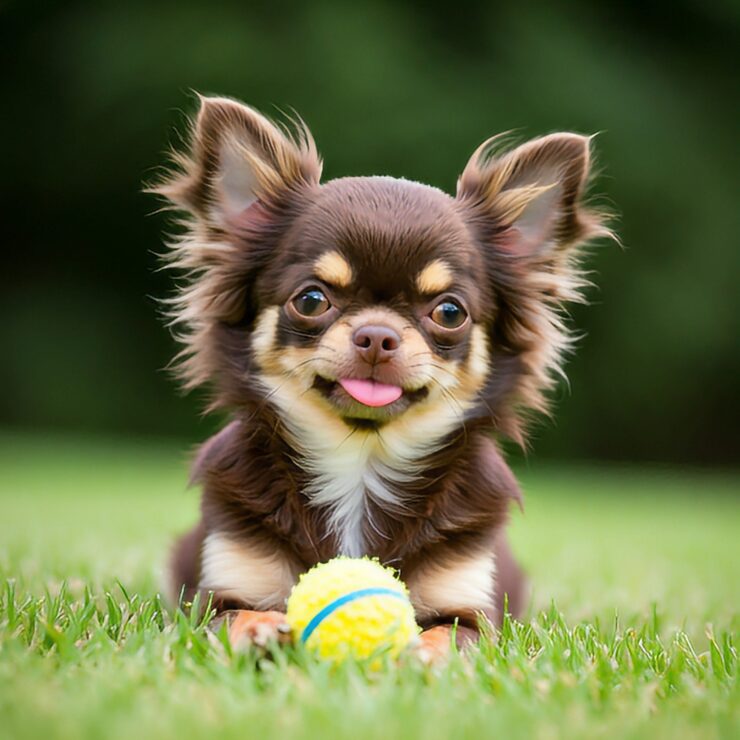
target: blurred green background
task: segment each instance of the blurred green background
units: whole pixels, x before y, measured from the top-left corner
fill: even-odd
[[[388,1],[362,4],[322,1],[301,4],[230,2],[70,2],[62,3],[5,2],[0,10],[0,57],[3,79],[3,266],[0,272],[0,424],[9,427],[203,438],[219,421],[198,417],[198,398],[181,398],[163,370],[175,347],[157,316],[156,299],[171,292],[171,278],[155,271],[166,220],[140,186],[155,172],[195,104],[191,90],[235,96],[270,113],[293,106],[310,125],[325,160],[325,177],[385,173],[428,182],[450,191],[473,149],[492,133],[513,129],[522,137],[563,129],[596,133],[601,173],[593,189],[621,215],[617,227],[626,249],[601,244],[589,260],[598,289],[591,292],[591,305],[574,311],[575,324],[586,334],[568,368],[571,383],[558,393],[557,421],[540,426],[533,446],[539,456],[732,465],[737,448],[737,380],[740,375],[738,282],[739,268],[737,65],[740,7],[736,1],[596,4],[457,2],[441,9]]]

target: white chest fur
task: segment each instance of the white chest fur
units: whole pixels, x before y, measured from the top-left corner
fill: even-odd
[[[326,507],[329,512],[329,527],[339,543],[339,553],[355,557],[366,554],[363,533],[366,525],[382,538],[388,535],[380,530],[369,514],[368,501],[402,510],[404,506],[404,486],[416,478],[420,471],[422,459],[439,447],[446,436],[461,423],[459,410],[442,403],[421,404],[408,410],[402,417],[374,431],[351,429],[332,413],[324,410],[315,403],[292,394],[282,399],[283,387],[277,385],[272,397],[284,412],[283,417],[294,448],[301,458],[301,464],[312,478],[305,491],[312,505]]]
[[[291,421],[301,416],[294,414],[287,420],[296,448],[300,451],[305,468],[313,475],[306,492],[313,505],[326,507],[329,511],[329,525],[339,544],[339,553],[355,557],[366,554],[363,532],[367,525],[380,537],[387,537],[370,515],[368,501],[403,512],[405,502],[404,487],[418,476],[423,458],[440,447],[441,442],[460,422],[460,417],[443,406],[431,405],[409,410],[403,417],[374,431],[356,429],[352,431],[335,417],[327,415],[317,426],[308,429]]]
[[[314,476],[313,480],[306,491],[313,505],[325,506],[330,510],[329,525],[339,542],[339,553],[354,557],[365,554],[363,531],[366,520],[379,536],[386,536],[377,527],[370,516],[368,508],[368,498],[380,504],[402,507],[402,499],[398,494],[399,487],[413,478],[413,471],[405,471],[398,460],[388,460],[386,456],[381,456],[377,437],[375,433],[358,435],[358,439],[347,438],[333,453],[324,456],[306,455],[306,462]]]

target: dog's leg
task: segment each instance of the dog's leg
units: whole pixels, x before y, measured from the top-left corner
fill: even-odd
[[[423,631],[420,636],[420,640],[416,650],[416,654],[421,661],[426,664],[435,665],[445,662],[451,654],[452,627],[449,625],[439,625]]]
[[[170,597],[175,605],[182,594],[184,602],[191,602],[198,590],[198,584],[200,576],[200,556],[204,535],[204,529],[201,522],[190,531],[178,539],[173,548],[170,561],[169,583]]]
[[[462,648],[475,643],[479,637],[478,629],[462,625],[442,624],[426,629],[421,633],[419,643],[416,649],[416,654],[422,662],[432,665],[442,664],[450,658],[453,646],[452,641],[454,632],[456,647]]]
[[[212,631],[217,632],[226,622],[229,641],[233,648],[239,650],[253,646],[264,648],[271,642],[283,644],[291,642],[291,632],[284,613],[276,611],[259,611],[239,609],[233,609],[222,612],[213,620],[209,626]]]
[[[495,580],[496,585],[495,590],[496,605],[494,622],[500,627],[503,619],[504,607],[504,600],[508,599],[508,611],[515,618],[520,619],[525,609],[528,598],[528,587],[527,580],[523,571],[516,561],[512,552],[506,536],[502,533],[497,537],[494,549],[497,566]]]
[[[296,579],[297,567],[285,552],[262,541],[255,541],[247,537],[219,532],[203,532],[199,550],[197,591],[202,595],[201,604],[210,603],[217,613],[209,628],[216,633],[225,623],[231,645],[235,648],[245,648],[250,645],[264,647],[273,640],[282,643],[290,641],[290,632],[282,609]]]

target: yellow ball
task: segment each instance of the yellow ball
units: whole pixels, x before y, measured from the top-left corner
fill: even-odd
[[[304,643],[311,652],[323,659],[337,663],[349,658],[361,660],[377,655],[386,654],[395,657],[417,637],[419,631],[406,586],[396,576],[393,570],[382,566],[376,559],[339,557],[316,566],[300,577],[287,602],[287,620],[297,641]]]

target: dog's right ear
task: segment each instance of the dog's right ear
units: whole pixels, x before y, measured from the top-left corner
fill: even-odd
[[[229,230],[253,204],[275,205],[283,201],[292,191],[318,183],[321,175],[321,162],[309,131],[301,124],[292,138],[255,109],[226,98],[200,97],[201,107],[193,128],[190,155],[174,155],[180,171],[171,179],[153,189],[177,206],[192,213],[214,228]]]

